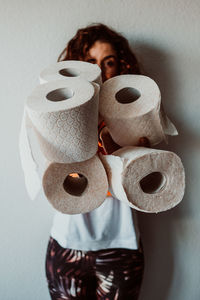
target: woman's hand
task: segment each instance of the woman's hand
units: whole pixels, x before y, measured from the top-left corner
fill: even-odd
[[[139,140],[138,146],[141,147],[145,147],[150,148],[150,143],[148,138],[146,137],[141,137]]]
[[[106,154],[111,154],[115,151],[121,148],[121,146],[120,146],[114,142],[107,128],[108,127],[104,127],[101,131],[100,136],[100,140],[101,138],[102,145]]]
[[[121,146],[120,146],[114,142],[107,128],[108,127],[104,127],[101,132],[100,134],[100,138],[102,143],[102,145],[106,154],[111,154],[115,151],[121,148]],[[141,137],[139,140],[138,146],[141,147],[145,147],[150,148],[150,143],[148,138],[146,137]]]

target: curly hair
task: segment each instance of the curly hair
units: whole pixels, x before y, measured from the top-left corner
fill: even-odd
[[[103,24],[95,24],[84,28],[79,29],[76,34],[68,43],[66,47],[59,56],[58,61],[73,60],[80,60],[84,61],[87,54],[89,50],[93,45],[96,41],[100,41],[110,43],[117,54],[119,74],[142,74],[136,57],[131,50],[128,42],[126,38],[121,35]]]

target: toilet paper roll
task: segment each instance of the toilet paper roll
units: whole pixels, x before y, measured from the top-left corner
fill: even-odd
[[[83,162],[77,163],[68,164],[56,163],[50,163],[46,169],[43,176],[43,186],[44,192],[47,198],[56,210],[66,214],[72,214],[85,213],[91,211],[96,208],[100,206],[104,201],[106,197],[108,186],[107,176],[105,170],[101,161],[97,154],[89,160]]]
[[[77,161],[77,162],[86,160],[92,157],[97,152],[98,138],[98,107],[99,85],[92,83],[80,78],[75,80],[68,78],[69,79],[54,81],[38,86],[28,98],[26,104],[26,110],[36,132],[42,151],[47,159],[51,161],[71,163]]]
[[[99,109],[100,113],[103,118],[114,141],[121,146],[130,146],[138,145],[139,137],[147,137],[149,140],[152,146],[157,144],[164,140],[166,141],[166,134],[175,135],[177,134],[175,126],[166,118],[163,110],[161,110],[161,97],[159,88],[155,82],[149,77],[141,75],[132,75],[119,75],[108,80],[101,86]]]
[[[40,83],[45,83],[47,82],[61,79],[61,80],[69,77],[78,78],[82,78],[90,82],[96,82],[96,83],[101,85],[102,83],[101,75],[101,71],[100,67],[96,64],[94,64],[82,61],[68,60],[70,61],[65,61],[59,62],[48,67],[44,69],[41,73],[39,77]]]
[[[177,205],[183,198],[185,186],[185,178],[184,169],[181,160],[175,153],[171,152],[140,147],[125,147],[114,152],[113,155],[101,155],[101,158],[107,173],[110,191],[116,198],[126,203],[137,210],[150,213],[156,213],[170,209]]]

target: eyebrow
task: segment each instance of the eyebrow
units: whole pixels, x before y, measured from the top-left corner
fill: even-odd
[[[118,58],[114,55],[109,55],[105,57],[104,57],[103,61],[110,58]]]
[[[105,57],[104,58],[102,61],[102,62],[110,58],[114,58],[117,59],[116,55],[109,55]],[[88,59],[93,60],[97,60],[95,58],[91,57]]]

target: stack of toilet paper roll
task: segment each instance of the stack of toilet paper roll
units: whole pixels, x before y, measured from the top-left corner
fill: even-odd
[[[47,198],[55,209],[63,213],[71,214],[84,213],[88,212],[100,206],[107,196],[108,184],[106,173],[101,161],[97,154],[98,140],[98,116],[99,94],[101,79],[101,71],[98,66],[84,62],[74,61],[65,61],[51,66],[43,71],[40,75],[40,79],[41,85],[37,86],[28,98],[26,104],[26,111],[27,117],[33,128],[45,160],[44,166],[41,172],[43,189]]]
[[[101,69],[96,65],[78,61],[65,61],[54,64],[40,73],[40,84],[28,98],[26,105],[26,112],[46,160],[45,167],[42,173],[43,188],[47,198],[54,207],[63,213],[75,214],[89,212],[102,204],[106,197],[108,186],[111,193],[117,199],[138,210],[146,212],[159,212],[172,208],[180,202],[184,193],[184,170],[180,159],[174,153],[160,150],[138,147],[138,141],[140,137],[147,137],[151,145],[155,145],[163,141],[167,141],[167,135],[177,135],[176,129],[162,109],[160,91],[156,83],[148,77],[140,75],[122,75],[111,78],[102,84],[101,79]],[[98,116],[103,119],[114,142],[123,147],[111,155],[97,155],[98,135]]]

